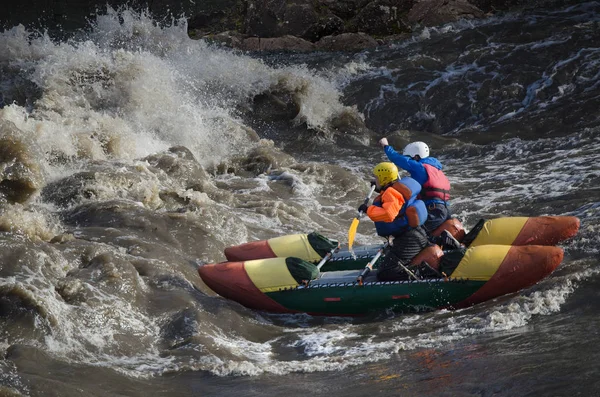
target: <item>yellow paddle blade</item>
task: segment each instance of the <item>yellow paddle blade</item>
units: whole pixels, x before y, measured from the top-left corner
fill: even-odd
[[[351,251],[357,228],[359,224],[359,220],[358,218],[354,218],[350,226],[348,233],[348,249]]]

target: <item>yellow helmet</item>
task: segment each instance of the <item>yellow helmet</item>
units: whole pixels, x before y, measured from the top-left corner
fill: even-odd
[[[376,177],[381,187],[383,187],[392,182],[398,179],[399,173],[397,166],[391,162],[381,162],[374,167],[373,173]]]

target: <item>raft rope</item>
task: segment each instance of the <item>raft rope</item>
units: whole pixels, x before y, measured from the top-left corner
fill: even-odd
[[[366,282],[361,285],[355,281],[351,282],[333,283],[322,283],[316,284],[310,283],[307,285],[300,285],[293,287],[280,288],[279,291],[291,291],[300,289],[321,288],[332,288],[339,287],[348,288],[357,287],[376,286],[395,285],[419,283],[439,283],[444,282],[461,283],[465,283],[469,281],[469,279],[461,278],[438,278],[434,279],[407,280],[397,281],[386,281]]]

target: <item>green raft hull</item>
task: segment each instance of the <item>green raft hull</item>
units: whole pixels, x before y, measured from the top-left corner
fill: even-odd
[[[266,293],[268,297],[289,310],[311,314],[320,315],[350,316],[388,310],[403,313],[429,311],[444,308],[456,308],[459,303],[465,301],[484,285],[485,281],[473,281],[467,280],[445,279],[392,282],[377,282],[374,277],[361,286],[350,280],[355,280],[358,273],[352,272],[335,272],[329,276],[347,276],[348,282],[328,282],[326,277],[316,282],[312,282],[306,287],[301,287],[291,290]]]

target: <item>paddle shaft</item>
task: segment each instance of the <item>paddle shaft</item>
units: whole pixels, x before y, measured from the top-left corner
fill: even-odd
[[[372,269],[374,265],[382,254],[386,247],[388,247],[389,243],[387,241],[377,252],[375,256],[369,261],[359,276],[358,275],[357,282],[361,285],[362,285],[365,277]]]
[[[340,245],[338,242],[338,246],[334,248],[325,255],[322,259],[317,265],[317,269],[320,271],[321,268],[331,257],[340,247]]]
[[[363,203],[364,205],[368,204],[369,201],[377,186],[373,185],[370,190],[368,195],[365,199]],[[360,212],[359,210],[357,218],[361,218],[364,213],[361,211]]]

